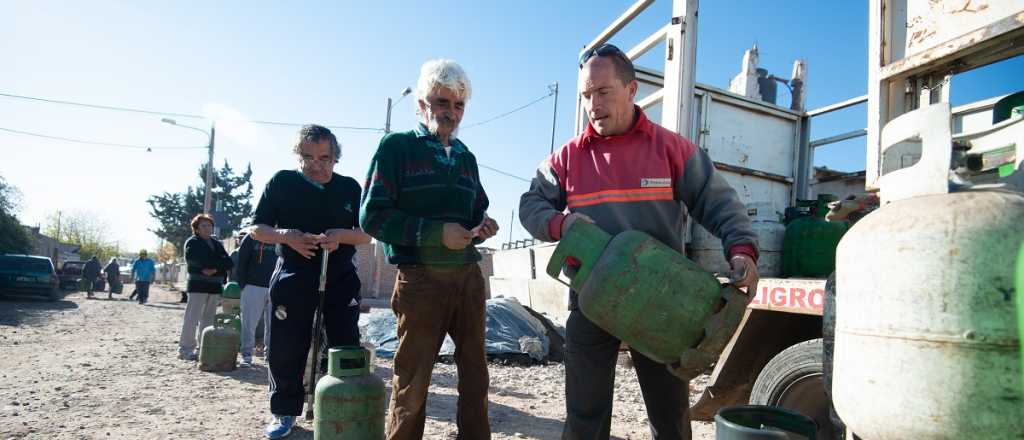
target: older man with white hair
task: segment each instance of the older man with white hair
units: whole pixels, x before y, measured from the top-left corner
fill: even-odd
[[[427,394],[434,362],[446,334],[450,335],[456,346],[455,359],[459,372],[457,421],[459,438],[490,439],[487,405],[489,379],[484,348],[485,318],[485,281],[477,263],[482,258],[474,245],[495,235],[498,229],[497,223],[485,215],[489,200],[481,184],[475,157],[455,135],[471,92],[470,81],[461,67],[452,60],[430,60],[422,66],[416,90],[419,125],[413,130],[389,134],[382,139],[368,171],[359,223],[365,232],[382,242],[389,262],[399,267],[391,305],[397,319],[399,347],[394,360],[394,375],[387,430],[388,440],[419,439],[423,437]]]

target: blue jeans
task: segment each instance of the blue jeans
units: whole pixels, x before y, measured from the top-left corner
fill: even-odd
[[[136,281],[136,289],[138,293],[138,302],[141,304],[145,303],[148,301],[150,282],[148,281]]]

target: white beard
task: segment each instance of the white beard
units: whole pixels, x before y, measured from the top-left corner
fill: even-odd
[[[429,133],[435,137],[439,137],[438,134],[439,125],[436,119],[428,117],[425,124]],[[457,126],[452,132],[449,137],[449,139],[455,139],[458,137],[459,127]]]

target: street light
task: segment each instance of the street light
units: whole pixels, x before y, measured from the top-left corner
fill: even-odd
[[[211,122],[210,132],[208,134],[205,130],[195,127],[177,123],[176,120],[169,118],[162,118],[161,122],[170,124],[179,127],[186,128],[198,131],[202,133],[208,137],[208,161],[205,181],[204,214],[210,214],[212,202],[213,166],[214,149],[215,141],[215,121]]]
[[[386,120],[384,131],[385,135],[386,134],[390,133],[391,112],[392,108],[406,96],[412,92],[411,87],[406,87],[401,91],[400,96],[397,100],[392,103],[392,98],[388,97],[387,99]]]

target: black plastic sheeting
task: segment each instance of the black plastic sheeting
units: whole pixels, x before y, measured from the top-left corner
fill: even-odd
[[[550,342],[546,325],[551,328],[551,322],[545,323],[536,317],[516,300],[511,298],[495,298],[486,301],[486,322],[485,345],[487,354],[492,358],[501,358],[507,355],[527,357],[536,362],[544,362],[549,358]],[[396,319],[392,311],[387,309],[373,309],[370,313],[361,315],[359,323],[362,339],[373,344],[376,348],[376,355],[385,358],[392,358],[398,346]],[[448,357],[454,354],[455,346],[447,335],[439,352],[440,357]]]

